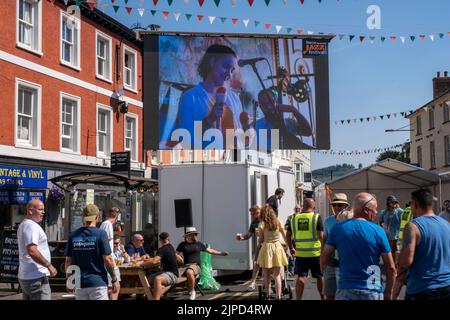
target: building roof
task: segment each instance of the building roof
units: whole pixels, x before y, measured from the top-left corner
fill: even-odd
[[[142,46],[142,41],[138,40],[134,31],[119,22],[96,8],[90,9],[89,5],[85,2],[82,2],[80,6],[81,14],[87,18],[108,30],[136,45],[140,47]],[[62,0],[57,0],[57,2],[65,6],[64,1]],[[73,1],[69,1],[68,5],[75,4],[75,1],[71,0]]]
[[[445,93],[430,101],[425,104],[421,107],[417,109],[412,113],[406,116],[406,118],[410,118],[409,117],[416,114],[418,110],[420,110],[426,107],[431,104],[432,104],[441,99],[445,96],[448,95],[450,99],[450,90],[447,90]]]

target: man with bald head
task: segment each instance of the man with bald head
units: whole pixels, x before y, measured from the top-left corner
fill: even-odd
[[[366,193],[358,193],[353,200],[353,218],[339,223],[333,227],[326,241],[321,257],[321,268],[334,263],[332,255],[336,249],[339,253],[339,283],[336,295],[336,300],[391,300],[392,296],[393,283],[396,276],[396,270],[391,251],[390,245],[385,232],[382,228],[373,222],[377,213],[377,201],[373,195]],[[386,268],[387,278],[386,283],[383,287],[379,262],[381,257]]]
[[[311,198],[304,198],[301,214],[296,212],[292,217],[287,228],[287,232],[286,239],[292,255],[295,256],[295,272],[298,276],[296,284],[296,299],[301,300],[310,269],[312,277],[317,279],[317,288],[322,300],[324,298],[322,294],[323,282],[323,275],[320,268],[320,258],[321,248],[323,244],[323,236],[324,226],[320,214],[314,212],[315,206],[315,201]]]
[[[17,234],[19,251],[19,266],[18,279],[23,292],[23,300],[51,300],[51,291],[48,278],[56,276],[57,271],[51,263],[51,258],[50,251],[48,246],[47,237],[40,224],[45,214],[44,205],[40,200],[35,199],[27,202],[26,216],[19,226]]]

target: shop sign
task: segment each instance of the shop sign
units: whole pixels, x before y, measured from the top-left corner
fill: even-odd
[[[43,191],[29,191],[28,194],[28,200],[35,200],[35,199],[39,200],[44,203],[45,201],[45,195]]]
[[[47,170],[43,169],[33,168],[24,168],[5,166],[0,166],[0,188],[19,188],[42,189],[47,189]]]
[[[25,191],[11,191],[10,194],[10,203],[24,204],[27,203],[28,199],[28,193]]]
[[[8,204],[9,202],[9,192],[6,190],[0,190],[0,204]]]

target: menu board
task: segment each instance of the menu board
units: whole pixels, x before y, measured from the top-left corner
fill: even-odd
[[[77,196],[73,196],[71,200],[71,225],[70,232],[72,232],[79,228],[83,226],[83,210],[86,205],[86,197],[83,193],[79,192],[77,192]]]
[[[18,282],[19,257],[19,253],[17,235],[17,230],[3,230],[0,241],[0,282],[9,282],[14,283]]]

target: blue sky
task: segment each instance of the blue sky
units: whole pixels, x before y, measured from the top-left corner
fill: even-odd
[[[385,129],[404,127],[408,122],[399,116],[390,120],[343,125],[334,125],[335,120],[365,117],[416,109],[432,99],[432,79],[438,71],[450,71],[450,38],[447,34],[450,30],[450,0],[371,0],[321,0],[306,0],[303,6],[299,0],[288,0],[286,6],[282,0],[272,0],[268,7],[263,0],[255,0],[252,8],[246,0],[237,0],[237,6],[231,7],[231,0],[222,0],[218,9],[212,0],[206,0],[202,8],[196,0],[190,0],[187,6],[180,0],[174,0],[170,7],[167,0],[160,0],[155,7],[152,0],[129,0],[127,6],[147,9],[142,18],[136,9],[129,16],[122,6],[116,14],[113,10],[110,0],[100,0],[99,3],[108,3],[105,12],[129,27],[137,22],[145,26],[151,24],[159,24],[162,31],[261,33],[277,34],[273,26],[268,33],[262,24],[269,23],[325,33],[384,36],[388,38],[383,44],[378,37],[373,45],[366,41],[362,45],[356,37],[351,43],[347,37],[342,41],[335,37],[329,46],[330,86],[331,149],[346,150],[369,149],[396,145],[409,139],[409,132],[385,133]],[[345,163],[369,165],[375,161],[377,154],[345,156],[313,154],[312,163],[314,169],[336,164]],[[366,21],[369,16],[366,11],[370,5],[378,5],[381,10],[381,30],[367,30]],[[406,44],[401,44],[400,39],[393,45],[389,39],[389,35],[408,36]],[[409,35],[425,34],[427,40],[411,43]],[[238,18],[239,22],[234,26],[229,19],[223,25],[218,17]],[[197,22],[196,14],[206,16],[201,24]],[[167,20],[163,18],[161,11],[171,12]],[[173,16],[173,12],[181,12],[178,23]],[[217,16],[213,24],[209,23],[207,16]],[[125,6],[125,0],[115,0],[116,5]],[[188,22],[185,16],[186,12],[194,15]],[[246,29],[242,19],[251,19]],[[155,16],[150,15],[149,9],[158,10]],[[445,33],[444,40],[437,37],[440,32]],[[254,20],[262,22],[258,27],[254,27]],[[430,33],[436,35],[433,42],[429,37]],[[280,33],[287,33],[284,27]]]

